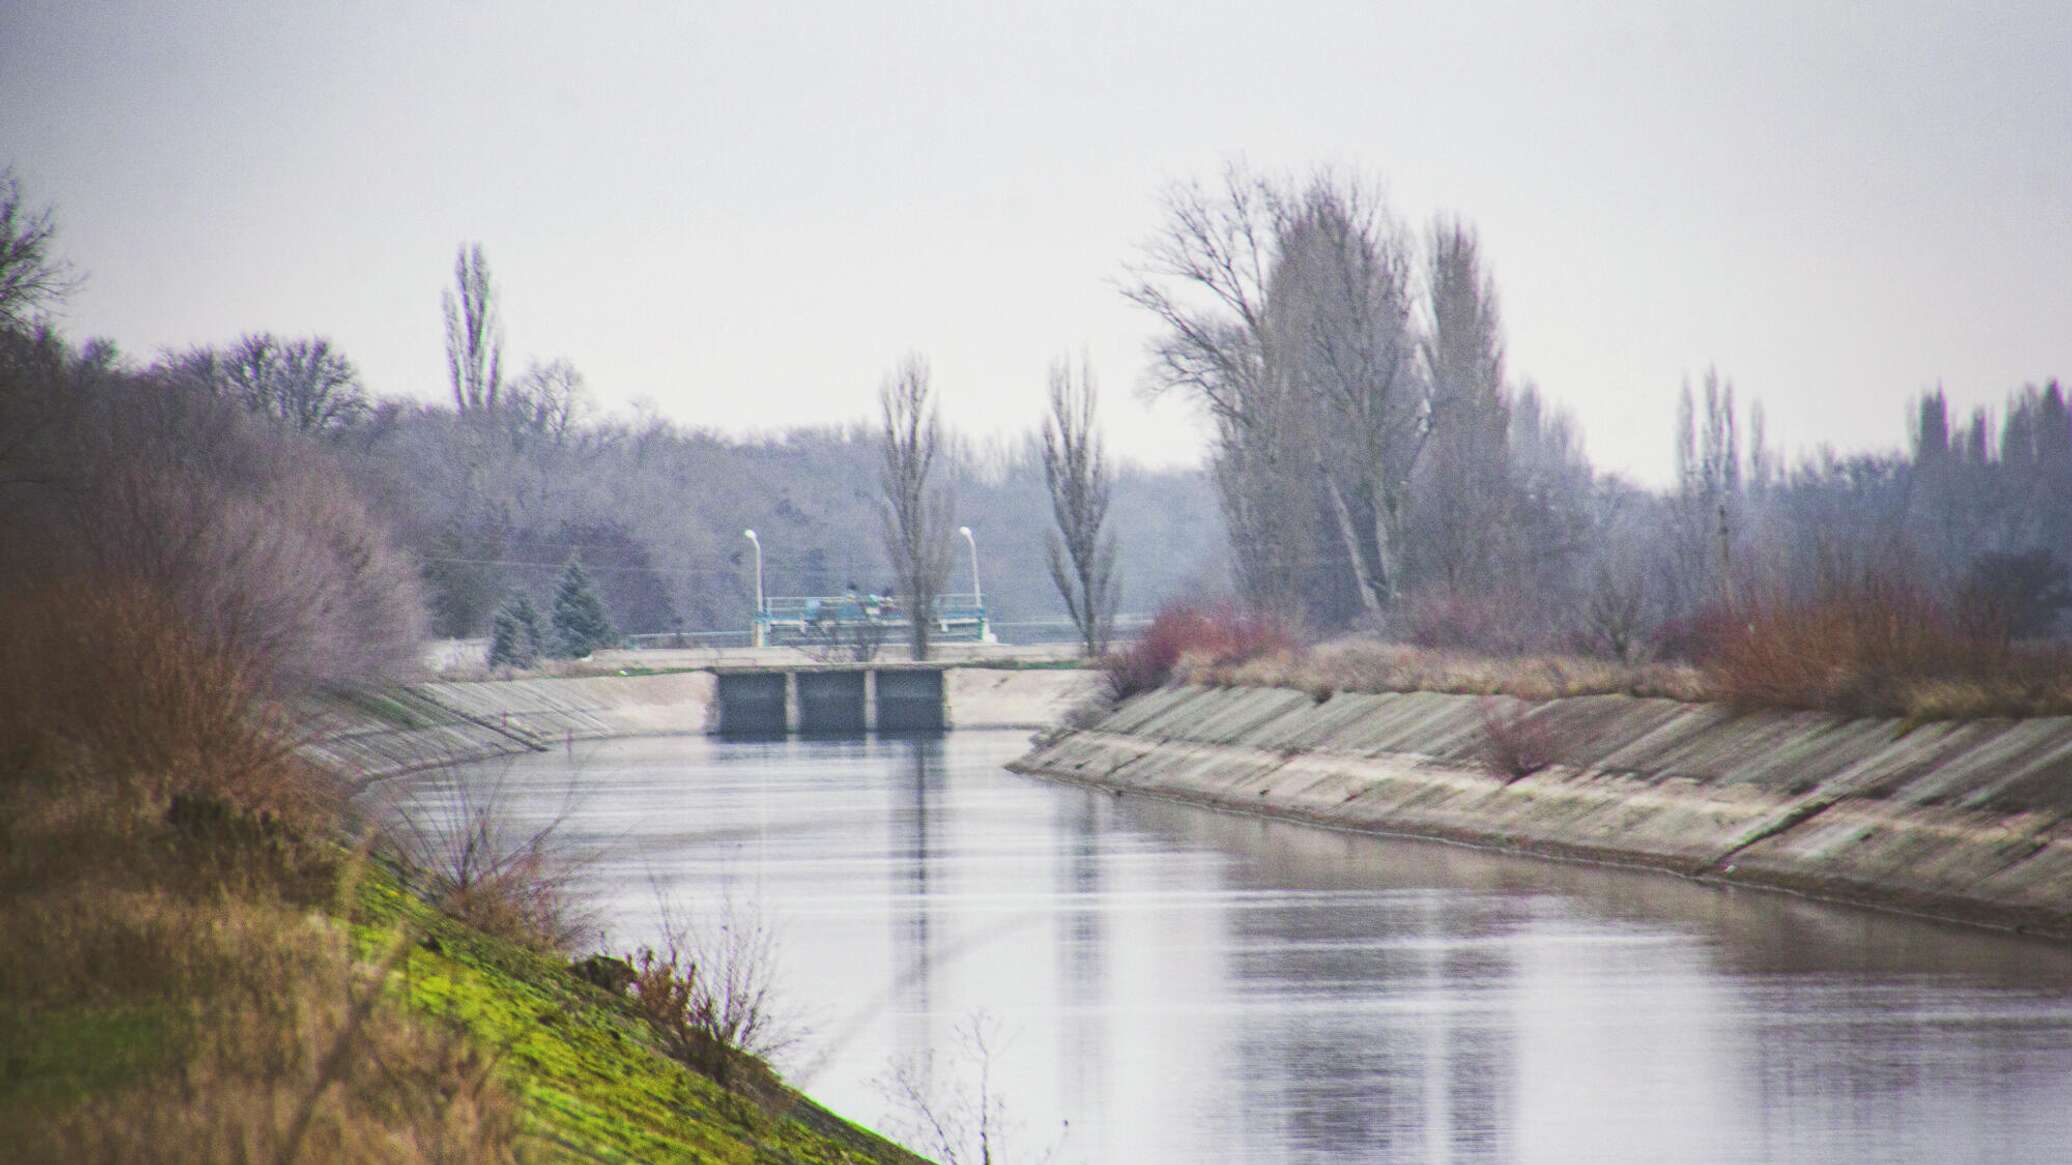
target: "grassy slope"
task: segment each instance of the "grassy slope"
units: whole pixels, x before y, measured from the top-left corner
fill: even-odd
[[[794,1092],[771,1111],[662,1056],[646,1026],[622,1000],[572,976],[560,961],[472,930],[409,893],[378,869],[358,887],[355,934],[364,954],[373,959],[408,934],[417,938],[393,974],[395,988],[414,1011],[454,1021],[499,1057],[498,1074],[521,1099],[526,1147],[544,1157],[604,1161],[648,1161],[912,1163],[921,1159],[831,1114]]]
[[[921,1159],[780,1087],[768,1108],[666,1058],[628,1002],[575,978],[562,961],[473,929],[433,908],[378,865],[350,863],[361,871],[352,884],[351,948],[363,968],[389,963],[388,994],[406,1016],[433,1030],[455,1030],[494,1061],[491,1077],[518,1105],[517,1149],[522,1160],[852,1163],[856,1165],[912,1165]],[[118,1110],[149,1094],[130,1091],[169,1071],[179,1074],[189,1043],[211,1035],[196,1030],[197,1017],[178,1003],[96,998],[68,1006],[18,1008],[0,988],[0,1127],[113,1102]],[[319,932],[339,929],[339,921],[319,915],[308,920]]]

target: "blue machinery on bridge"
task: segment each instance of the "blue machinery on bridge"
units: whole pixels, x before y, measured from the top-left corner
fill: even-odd
[[[747,529],[742,534],[755,548],[755,609],[751,630],[752,646],[849,646],[873,649],[882,644],[906,642],[916,616],[899,598],[851,591],[837,596],[769,597],[764,592],[762,544],[755,530]],[[936,624],[932,638],[945,642],[996,642],[986,622],[975,537],[969,525],[957,530],[970,548],[972,593],[936,596],[925,616]]]
[[[907,642],[912,617],[895,598],[851,592],[841,596],[767,597],[753,619],[753,641],[756,646],[898,646]],[[993,642],[985,610],[975,595],[939,595],[932,612],[933,640],[940,642]]]

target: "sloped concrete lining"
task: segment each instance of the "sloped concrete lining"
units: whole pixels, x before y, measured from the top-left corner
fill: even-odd
[[[541,678],[403,685],[381,691],[339,692],[304,706],[305,757],[363,782],[405,772],[610,737],[704,733],[718,729],[718,684],[714,673],[701,671],[640,676]],[[950,728],[1043,728],[1057,722],[1092,690],[1096,673],[1070,670],[954,667],[942,674]]]
[[[946,714],[951,729],[1047,729],[1064,721],[1074,708],[1091,697],[1101,674],[1092,670],[959,667],[944,672]]]
[[[311,760],[362,780],[608,737],[702,732],[708,730],[715,685],[711,673],[682,673],[655,676],[550,678],[403,685],[377,692],[338,693],[304,710],[308,740],[300,751]]]
[[[1367,831],[1415,835],[1566,857],[1655,867],[1680,874],[2072,938],[2072,718],[1917,725],[1813,713],[1757,712],[1621,696],[1582,697],[1511,707],[1551,764],[1518,780],[1492,773],[1488,698],[1431,693],[1335,694],[1320,702],[1304,691],[1182,686],[1128,700],[1087,730],[1054,732],[1012,767],[1026,773]]]

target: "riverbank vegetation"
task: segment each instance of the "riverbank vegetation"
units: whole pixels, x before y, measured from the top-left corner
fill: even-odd
[[[1287,674],[1306,683],[1521,691],[1691,690],[1743,704],[1918,715],[2032,714],[2065,709],[2062,656],[2050,644],[2072,606],[2072,408],[2056,380],[2019,388],[1997,414],[1956,415],[1940,387],[1907,403],[1912,440],[1906,450],[1844,454],[1825,447],[1793,461],[1778,452],[1759,403],[1745,409],[1730,378],[1713,368],[1680,389],[1672,482],[1649,490],[1593,468],[1574,423],[1532,382],[1509,371],[1497,278],[1472,223],[1443,215],[1420,230],[1402,221],[1369,179],[1330,167],[1293,179],[1232,167],[1213,180],[1176,182],[1125,288],[1156,325],[1150,386],[1195,402],[1213,425],[1208,468],[1229,537],[1236,599],[1314,641],[1356,636],[1369,642],[1316,653]]]
[[[11,557],[0,600],[0,852],[0,1132],[16,1161],[377,1161],[537,1159],[907,1161],[909,1156],[819,1110],[716,1030],[693,1061],[644,1016],[639,993],[604,989],[569,964],[570,918],[540,836],[503,837],[493,804],[420,828],[421,847],[387,845],[344,797],[341,776],[303,763],[293,698],[311,689],[299,651],[327,649],[359,625],[374,643],[409,640],[409,609],[359,602],[290,609],[276,589],[290,584],[351,597],[352,581],[275,573],[276,560],[221,526],[268,513],[285,528],[340,513],[332,496],[313,511],[302,473],[271,478],[243,464],[225,480],[193,466],[182,497],[219,499],[153,538],[99,501],[130,502],[132,472],[178,481],[164,461],[207,450],[143,440],[129,446],[113,486],[73,473],[48,525],[26,504],[9,517]],[[368,570],[383,560],[378,529],[347,527],[368,540],[343,544]],[[113,529],[122,548],[146,552],[134,570],[101,555],[98,539]],[[87,403],[119,412],[121,385]],[[297,571],[321,571],[327,559],[303,552]],[[699,951],[709,976],[732,965]],[[9,366],[8,393],[33,389]],[[41,583],[29,571],[70,568]]]
[[[1577,650],[1505,654],[1350,636],[1309,645],[1273,618],[1226,605],[1171,607],[1156,616],[1142,637],[1106,659],[1107,696],[1117,700],[1173,682],[1297,688],[1324,699],[1332,692],[1432,692],[1509,697],[1530,701],[1594,695],[1622,695],[1915,720],[2072,715],[2072,650],[2046,643],[2011,642],[1993,621],[1980,621],[1901,581],[1874,575],[1839,584],[1807,601],[1771,591],[1735,607],[1707,610],[1679,655],[1649,660],[1608,658]]]
[[[2049,714],[2072,711],[2059,635],[2072,602],[2072,406],[2056,380],[2014,391],[1999,414],[1955,415],[1939,387],[1907,403],[1912,440],[1905,451],[1844,454],[1825,448],[1791,462],[1773,444],[1760,403],[1743,409],[1731,380],[1714,368],[1681,386],[1671,485],[1648,490],[1592,467],[1574,424],[1535,384],[1510,372],[1494,268],[1470,222],[1442,215],[1421,230],[1405,224],[1370,179],[1326,167],[1293,179],[1232,166],[1214,180],[1171,185],[1159,227],[1139,251],[1126,292],[1156,325],[1150,388],[1193,401],[1213,425],[1208,467],[1229,538],[1237,603],[1325,650],[1231,652],[1228,645],[1181,610],[1114,662],[1125,690],[1193,651],[1204,674],[1313,687],[1505,692],[1530,697],[1615,691],[1722,700],[1739,705],[1922,717]],[[1176,652],[1170,634],[1201,640]]]
[[[928,574],[964,592],[967,563],[942,559],[943,529],[968,521],[993,623],[1068,621],[1096,652],[1113,613],[1154,611],[1168,601],[1228,602],[1268,613],[1310,643],[1353,636],[1458,655],[1701,665],[1719,618],[1817,605],[1870,577],[1927,596],[1987,663],[2018,678],[1985,681],[1973,665],[1871,696],[1814,655],[1791,685],[1734,685],[1735,699],[1858,706],[2036,707],[2036,646],[2064,632],[2072,594],[2072,408],[2056,380],[2013,389],[1998,409],[1960,409],[1939,386],[1907,400],[1904,449],[1786,453],[1759,405],[1717,367],[1659,387],[1678,406],[1670,481],[1648,488],[1594,465],[1573,418],[1509,361],[1496,259],[1465,216],[1410,219],[1379,195],[1379,181],[1329,166],[1295,177],[1234,168],[1170,187],[1123,284],[1154,327],[1145,386],[1198,405],[1211,433],[1204,467],[1153,471],[1106,462],[1087,364],[1053,368],[1049,417],[1042,417],[1042,369],[1029,369],[1031,430],[1021,440],[979,445],[946,430],[935,437],[938,508]],[[579,559],[617,632],[688,645],[708,631],[743,637],[760,567],[766,596],[900,590],[882,540],[884,432],[852,420],[735,439],[665,419],[649,409],[606,415],[575,366],[505,338],[500,305],[526,287],[491,271],[488,248],[466,246],[444,293],[450,344],[439,403],[364,383],[338,344],[261,332],[133,357],[95,341],[91,365],[222,406],[320,449],[385,525],[436,636],[496,638],[501,663],[557,654],[561,637],[546,626],[561,575]],[[62,289],[70,275],[58,269],[23,285]],[[858,370],[857,413],[867,411],[871,373]],[[425,312],[446,272],[427,271]]]
[[[907,1162],[914,1157],[817,1109],[745,1048],[740,1028],[715,1027],[697,1059],[684,1056],[599,956],[571,963],[581,938],[545,837],[508,832],[490,803],[425,823],[410,846],[346,794],[353,777],[305,762],[302,711],[316,695],[372,687],[415,670],[424,623],[420,564],[398,549],[345,453],[294,418],[124,364],[106,345],[71,345],[12,293],[62,284],[4,267],[37,259],[45,234],[0,254],[0,627],[0,1026],[0,1141],[16,1161],[503,1161],[516,1159]],[[679,971],[694,1001],[738,971],[724,948]],[[576,603],[569,626],[600,623]],[[0,205],[0,228],[20,218]]]

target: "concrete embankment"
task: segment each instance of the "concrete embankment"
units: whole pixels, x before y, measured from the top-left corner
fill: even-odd
[[[309,707],[306,756],[332,768],[370,780],[429,767],[552,748],[568,742],[628,736],[700,733],[713,729],[716,682],[709,671],[664,674],[417,683],[382,690],[334,693]],[[1090,690],[1094,673],[1078,670],[950,668],[945,674],[948,723],[953,728],[1041,728],[1055,723]]]
[[[1012,767],[1027,773],[1366,831],[1407,834],[1582,859],[1650,866],[1689,876],[2072,938],[2072,718],[1924,724],[1783,712],[1737,713],[1721,707],[1621,696],[1577,697],[1530,706],[1434,693],[1312,695],[1283,689],[1186,686],[1136,696],[1087,730],[1057,732]],[[1543,751],[1547,766],[1521,778],[1493,775],[1492,757],[1522,749]]]

